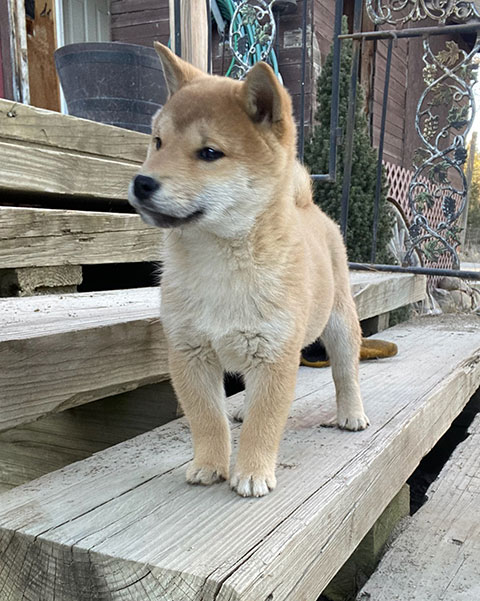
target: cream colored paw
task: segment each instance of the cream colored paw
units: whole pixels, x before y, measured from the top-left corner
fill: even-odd
[[[352,431],[358,431],[366,429],[370,423],[368,417],[362,412],[357,412],[359,413],[354,413],[343,416],[338,416],[337,420],[337,424],[340,429],[344,429]]]
[[[267,495],[272,490],[276,487],[276,479],[274,475],[250,474],[235,472],[230,480],[230,487],[243,497],[259,497]]]
[[[194,462],[191,462],[187,469],[186,476],[187,482],[193,484],[210,485],[228,479],[228,470],[223,468],[210,466],[202,466],[198,465]]]

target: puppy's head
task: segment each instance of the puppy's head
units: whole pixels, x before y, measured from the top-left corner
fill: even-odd
[[[170,96],[166,104],[153,118],[151,140],[146,161],[130,185],[129,200],[147,223],[161,227],[174,227],[194,223],[221,235],[229,236],[249,228],[254,223],[256,216],[265,210],[279,189],[293,163],[295,155],[295,126],[292,118],[290,97],[278,81],[270,67],[264,63],[256,64],[242,82],[226,78],[207,75],[175,56],[168,48],[156,42],[155,47],[161,60]]]

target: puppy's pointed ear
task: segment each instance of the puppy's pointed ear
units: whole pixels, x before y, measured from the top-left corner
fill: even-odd
[[[245,102],[247,112],[253,121],[258,123],[263,122],[267,122],[273,124],[280,122],[287,116],[291,115],[291,103],[288,95],[278,80],[270,66],[263,62],[259,62],[254,65],[247,75],[244,84],[245,88]]]
[[[169,48],[158,42],[154,42],[154,47],[160,59],[164,73],[165,78],[170,96],[182,87],[194,79],[206,76],[206,74],[175,55]]]

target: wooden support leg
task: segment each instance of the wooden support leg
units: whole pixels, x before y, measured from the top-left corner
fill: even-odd
[[[0,297],[19,296],[30,296],[42,294],[63,294],[77,291],[77,287],[82,281],[82,270],[81,266],[62,265],[64,266],[33,267],[29,267],[14,269],[0,269]]]
[[[386,312],[381,314],[362,321],[361,323],[362,331],[364,337],[368,337],[372,335],[382,331],[389,327],[390,312]]]

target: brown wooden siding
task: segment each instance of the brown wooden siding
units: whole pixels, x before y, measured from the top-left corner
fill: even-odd
[[[168,0],[111,0],[111,24],[112,40],[148,46],[152,46],[154,41],[159,41],[167,45],[169,37],[169,23]]]
[[[409,44],[408,40],[403,39],[396,42],[393,49],[388,97],[387,102],[387,111],[385,133],[384,160],[397,165],[404,165],[405,112],[406,108],[407,70]],[[382,40],[377,42],[376,49],[373,59],[374,63],[373,70],[373,101],[371,107],[372,139],[374,146],[378,146],[379,141],[384,92],[387,48],[387,42]]]

